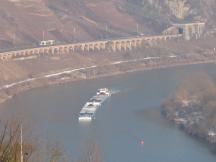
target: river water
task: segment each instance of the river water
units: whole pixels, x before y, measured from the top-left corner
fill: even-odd
[[[174,162],[216,162],[216,154],[213,154],[209,146],[185,134],[184,132],[168,122],[160,114],[160,104],[168,97],[175,92],[175,88],[182,79],[195,73],[205,72],[212,76],[216,80],[216,65],[211,64],[207,65],[196,65],[164,69],[139,72],[91,80],[79,81],[64,85],[38,89],[26,92],[15,97],[2,105],[0,111],[0,116],[2,120],[17,119],[23,118],[24,128],[24,138],[28,138],[28,136],[34,136],[35,142],[40,143],[42,149],[51,144],[56,143],[65,150],[69,161],[75,161],[83,158],[89,148],[94,145],[99,151],[101,158],[106,162]],[[81,108],[90,97],[95,94],[96,90],[102,87],[106,87],[119,91],[106,101],[96,114],[96,119],[90,124],[80,124],[77,120],[77,116]]]

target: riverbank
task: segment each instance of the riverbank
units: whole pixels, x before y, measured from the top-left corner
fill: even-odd
[[[216,104],[215,100],[216,98],[216,85],[208,75],[204,74],[200,74],[188,78],[181,83],[177,88],[175,94],[166,100],[162,106],[162,114],[170,121],[184,130],[188,134],[200,139],[204,140],[211,144],[216,144],[216,112],[215,114]]]
[[[114,75],[118,75],[131,72],[148,70],[164,68],[187,65],[191,64],[216,63],[216,57],[213,55],[209,55],[212,57],[196,57],[188,55],[185,58],[184,56],[168,55],[169,56],[153,57],[146,57],[127,60],[116,61],[106,64],[100,65],[94,64],[94,65],[77,68],[69,68],[36,76],[32,76],[26,79],[1,86],[0,89],[0,103],[2,103],[24,91],[36,88],[43,87],[60,84],[64,84],[70,82],[81,80],[93,79],[101,77],[109,76]]]

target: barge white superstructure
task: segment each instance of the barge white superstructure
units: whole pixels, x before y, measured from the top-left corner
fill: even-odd
[[[81,110],[79,114],[79,121],[82,122],[88,122],[92,121],[95,117],[95,114],[97,110],[107,98],[111,96],[111,91],[109,89],[105,88],[100,88],[102,89],[98,89],[96,95],[89,99],[90,100],[86,102],[86,103]]]

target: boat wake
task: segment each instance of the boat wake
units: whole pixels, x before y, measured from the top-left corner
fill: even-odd
[[[120,90],[118,89],[110,89],[110,91],[111,95],[120,93]]]

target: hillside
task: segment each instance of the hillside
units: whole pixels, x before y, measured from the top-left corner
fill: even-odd
[[[0,7],[0,23],[2,24],[0,28],[0,48],[3,49],[13,48],[17,47],[34,46],[38,45],[39,41],[45,39],[54,39],[61,43],[95,39],[102,39],[109,35],[110,37],[132,34],[132,32],[135,28],[136,24],[136,20],[131,16],[118,10],[115,3],[110,1],[108,2],[103,1],[99,3],[76,0],[43,0],[39,1],[35,0],[2,0]],[[109,11],[105,10],[108,6]]]
[[[215,18],[216,2],[213,0],[164,0],[111,0],[107,1],[103,0],[26,0],[1,0],[0,11],[0,21],[1,25],[0,30],[0,49],[3,50],[20,47],[31,46],[37,46],[40,41],[44,39],[52,39],[56,40],[60,43],[82,41],[96,39],[103,39],[112,37],[116,37],[134,35],[138,33],[151,34],[159,33],[171,24],[177,22],[181,23],[195,21],[199,20],[207,22],[211,25],[215,23]]]
[[[175,22],[196,21],[207,21],[212,23],[215,21],[215,17],[216,1],[212,0],[127,0],[131,3],[134,4],[139,5],[146,14],[145,17],[149,17],[150,19],[154,16],[156,17],[160,15],[161,18],[170,22]]]

